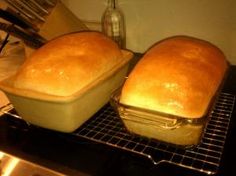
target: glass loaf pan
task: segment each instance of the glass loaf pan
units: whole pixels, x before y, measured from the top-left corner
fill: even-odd
[[[143,109],[122,104],[119,102],[120,96],[120,90],[113,92],[110,102],[119,115],[123,122],[127,130],[131,133],[137,134],[145,137],[152,138],[165,143],[188,148],[198,145],[201,140],[207,121],[209,120],[207,115],[201,118],[195,119],[184,118],[168,114],[165,114],[160,112]]]
[[[103,106],[109,101],[112,92],[122,85],[124,81],[128,71],[129,63],[133,56],[132,52],[126,50],[122,50],[123,56],[123,60],[113,68],[109,71],[105,73],[98,79],[93,82],[81,90],[70,96],[55,96],[27,90],[14,88],[12,85],[12,77],[8,78],[4,80],[0,83],[0,89],[5,93],[17,112],[22,118],[22,119],[31,124],[41,127],[53,130],[64,132],[72,132],[82,125],[86,121],[94,114]]]

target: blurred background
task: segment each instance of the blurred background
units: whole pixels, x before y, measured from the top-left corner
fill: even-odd
[[[157,0],[118,0],[119,5],[124,14],[126,23],[126,47],[136,52],[144,52],[155,42],[167,37],[174,35],[189,35],[204,39],[209,41],[221,48],[231,63],[235,65],[236,63],[236,0]],[[101,16],[106,6],[106,0],[63,0],[62,2],[92,30],[101,30]]]
[[[152,45],[156,42],[170,36],[177,35],[188,35],[200,38],[211,42],[220,48],[224,52],[231,64],[236,65],[236,1],[234,0],[156,0],[118,0],[119,7],[123,12],[125,18],[126,30],[126,48],[136,52],[143,53]],[[107,4],[107,0],[61,0],[66,7],[80,20],[90,29],[101,31],[101,18]],[[60,28],[56,27],[52,30],[52,25],[47,28],[50,34],[54,34]],[[3,36],[2,31],[0,31],[0,39]],[[5,1],[0,1],[0,5]]]

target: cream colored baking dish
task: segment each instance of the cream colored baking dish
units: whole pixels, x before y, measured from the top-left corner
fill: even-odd
[[[116,89],[122,85],[127,74],[129,66],[129,62],[133,56],[132,52],[126,50],[122,50],[124,58],[122,62],[106,73],[101,76],[100,78],[76,93],[70,96],[65,96],[67,97],[49,95],[37,92],[19,89],[12,87],[13,77],[8,78],[4,80],[0,83],[0,89],[5,93],[19,115],[26,121],[34,125],[45,128],[63,132],[72,132],[82,125],[86,121],[93,115],[103,106],[108,102],[112,93]]]

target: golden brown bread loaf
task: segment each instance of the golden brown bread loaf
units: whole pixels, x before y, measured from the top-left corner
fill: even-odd
[[[225,56],[217,47],[212,44],[202,40],[186,36],[176,36],[164,40],[158,43],[148,50],[129,75],[122,89],[120,102],[123,104],[161,112],[187,118],[200,118],[205,114],[212,99],[220,85],[227,69],[227,62]]]
[[[19,70],[15,77],[14,83],[14,87],[24,89],[40,92],[52,95],[63,96],[69,96],[80,90],[90,83],[96,80],[100,76],[113,68],[118,63],[122,61],[122,54],[117,44],[107,37],[98,32],[79,32],[65,35],[52,40],[34,52],[30,58],[29,57]]]

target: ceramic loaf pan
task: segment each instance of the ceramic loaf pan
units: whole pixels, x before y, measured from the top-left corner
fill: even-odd
[[[108,102],[112,93],[116,89],[122,85],[128,71],[129,63],[133,55],[131,51],[122,50],[123,57],[123,61],[117,65],[111,70],[107,72],[98,79],[81,90],[70,96],[58,96],[45,94],[37,92],[14,88],[12,85],[13,76],[4,80],[0,84],[0,88],[7,96],[17,112],[24,120],[34,125],[45,128],[63,132],[72,132],[82,125],[86,121],[93,115],[103,106]]]

